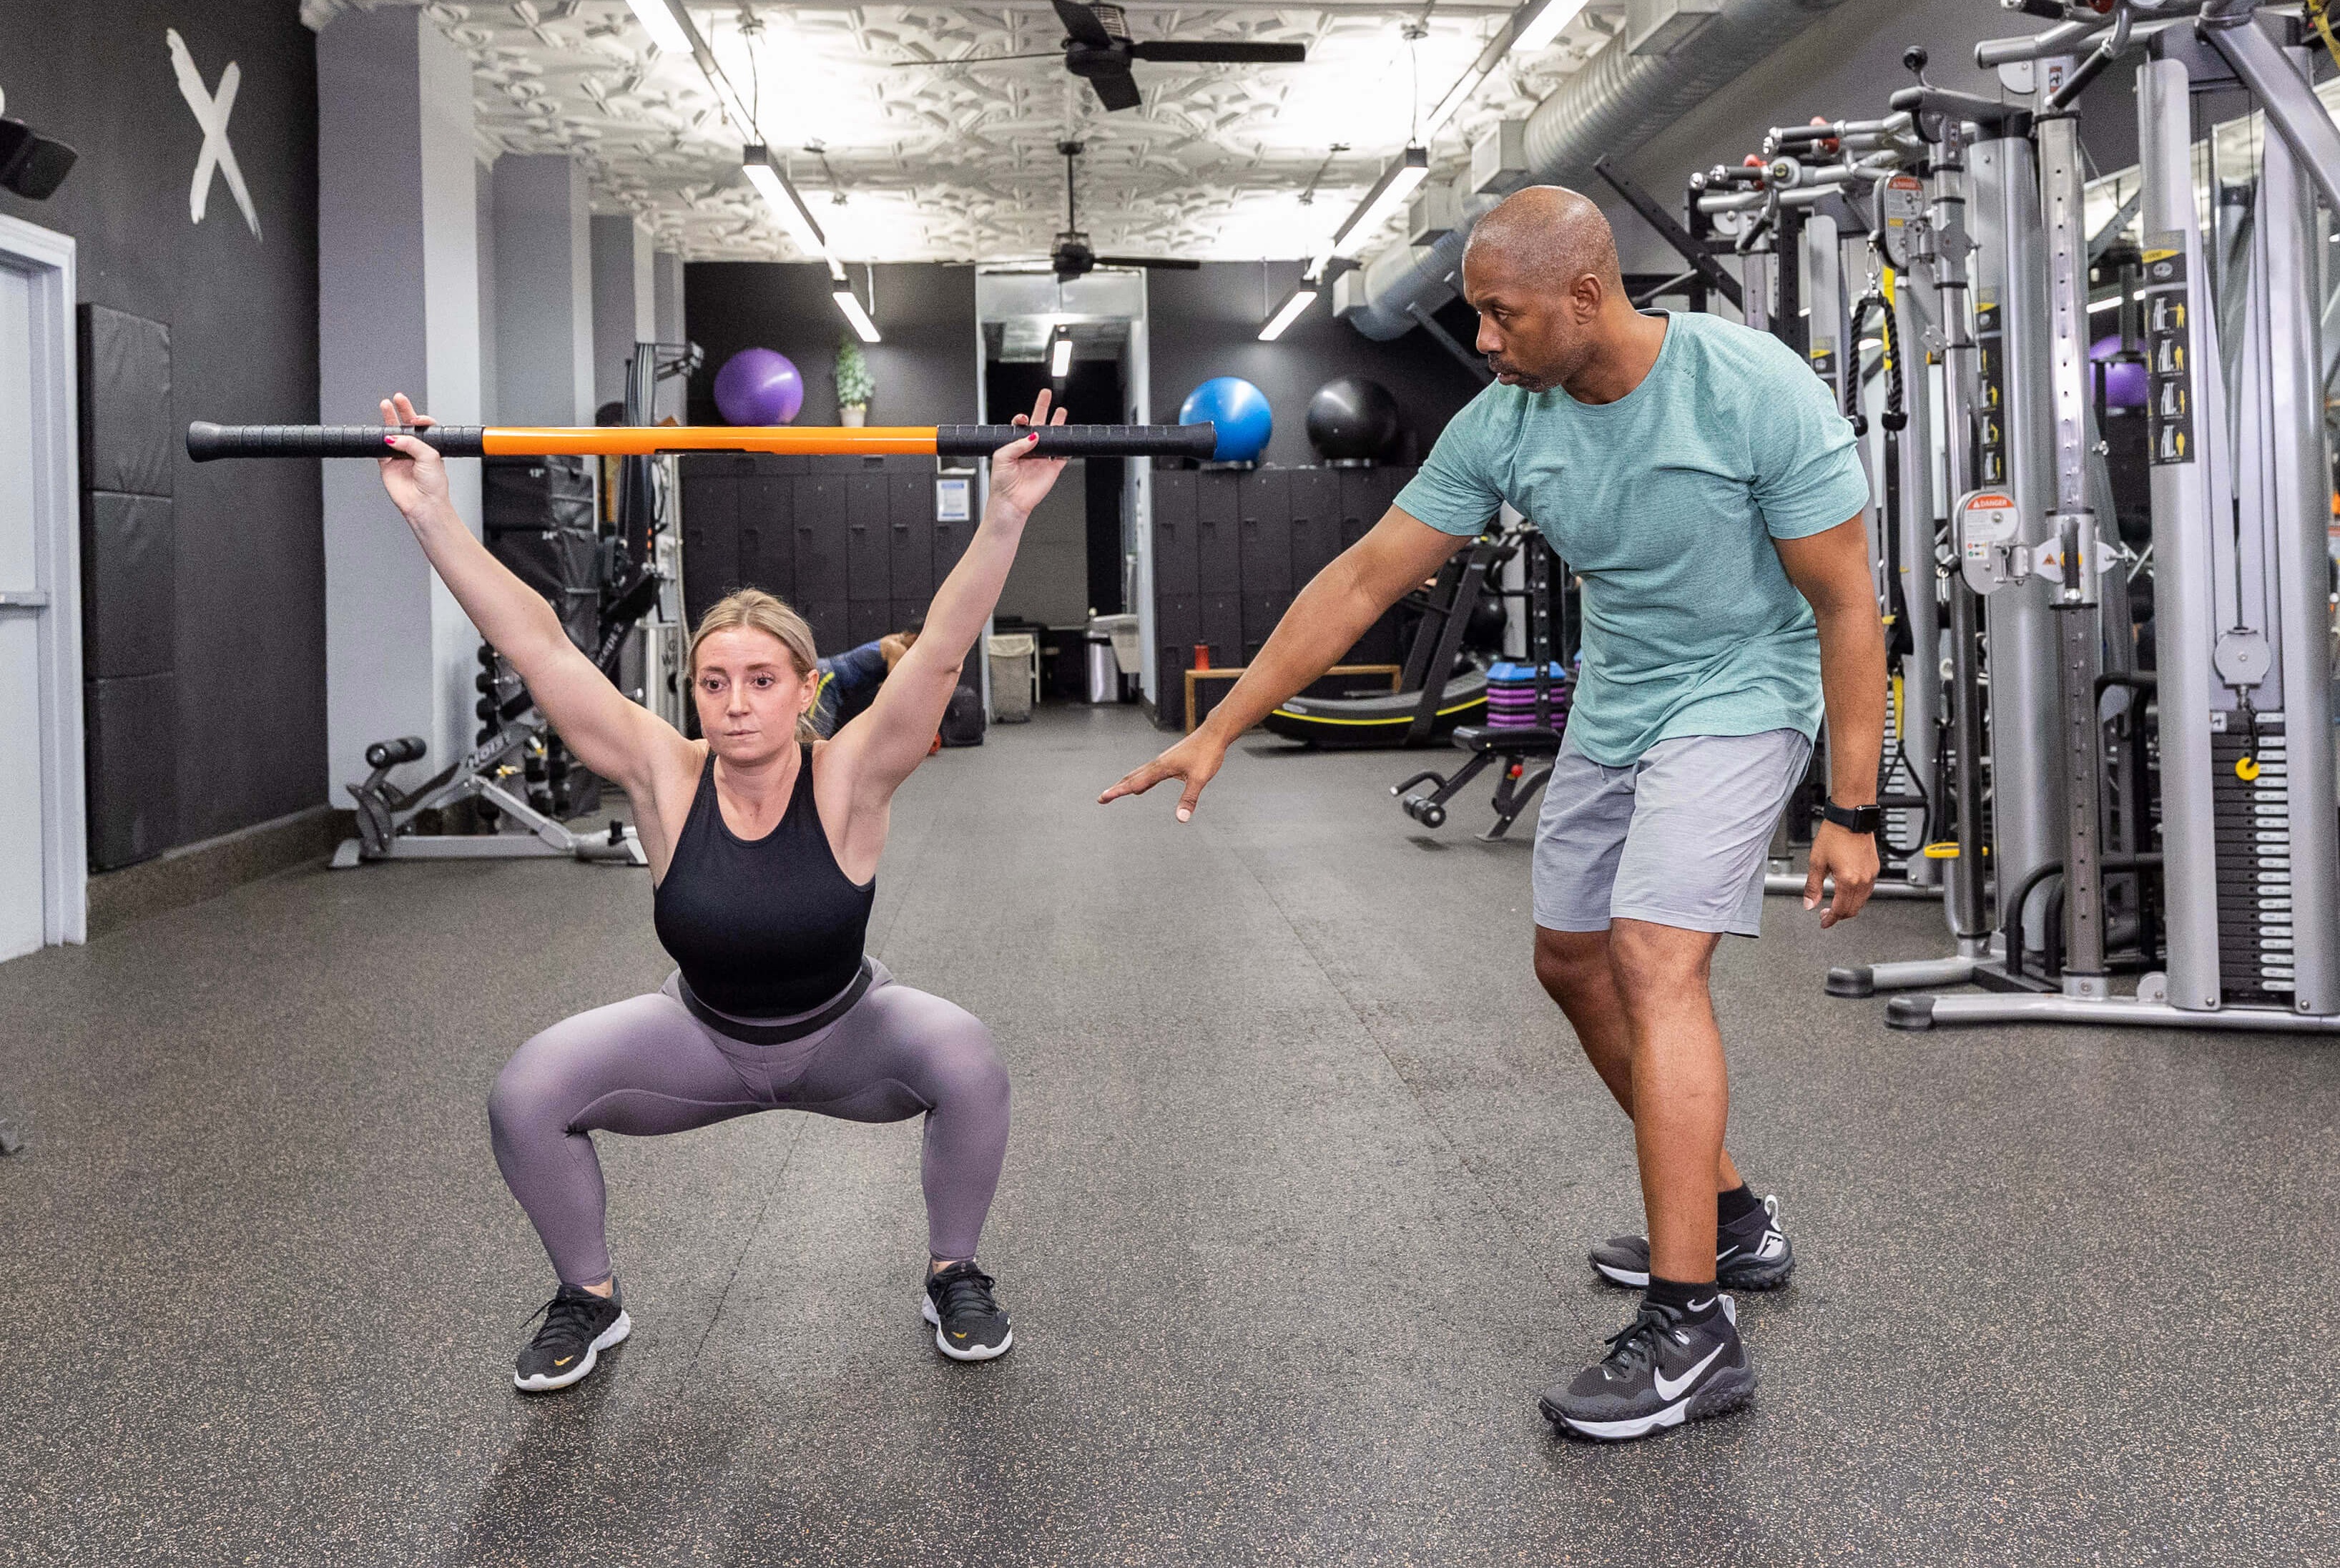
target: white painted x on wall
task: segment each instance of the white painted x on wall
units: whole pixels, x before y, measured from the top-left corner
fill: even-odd
[[[228,123],[240,84],[240,66],[232,61],[222,74],[216,96],[207,90],[181,35],[174,29],[166,29],[166,41],[180,92],[204,133],[190,191],[190,221],[200,225],[206,212],[209,190],[215,172],[223,176],[255,239],[262,234],[254,209],[228,137]]]

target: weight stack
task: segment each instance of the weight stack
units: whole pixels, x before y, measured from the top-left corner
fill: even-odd
[[[597,642],[602,551],[597,536],[593,459],[583,457],[489,457],[482,461],[483,539],[491,553],[551,604],[573,643],[590,652]]]

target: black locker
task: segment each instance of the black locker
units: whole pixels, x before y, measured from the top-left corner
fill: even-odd
[[[1240,586],[1244,595],[1288,595],[1292,588],[1291,513],[1292,473],[1284,470],[1261,470],[1237,476],[1243,481],[1238,488]]]
[[[924,601],[934,590],[933,547],[935,483],[930,465],[925,472],[895,470],[885,476],[888,488],[889,597]],[[914,459],[888,459],[889,467],[896,462]]]
[[[965,521],[935,521],[932,526],[932,574],[934,585],[937,589],[970,543],[977,523],[972,518]]]
[[[1256,593],[1247,589],[1240,597],[1243,643],[1242,663],[1247,665],[1253,662],[1291,604],[1292,597],[1289,593]]]
[[[1213,667],[1232,667],[1243,663],[1243,617],[1241,596],[1230,594],[1206,594],[1200,597],[1201,629],[1195,641],[1209,643]]]
[[[1399,634],[1398,611],[1393,609],[1387,612],[1366,631],[1354,646],[1340,662],[1353,664],[1402,664],[1403,650]]]
[[[1197,588],[1203,595],[1238,593],[1243,584],[1238,520],[1238,484],[1244,476],[1235,470],[1199,470],[1195,475],[1195,530],[1198,563]]]
[[[927,614],[929,601],[924,598],[898,598],[889,602],[887,631],[906,631],[921,625]]]
[[[891,597],[890,574],[891,537],[887,476],[881,471],[855,474],[847,478],[847,555],[848,599],[883,605]]]
[[[1193,666],[1193,645],[1202,637],[1199,601],[1191,595],[1165,597],[1157,601],[1156,628],[1157,663],[1157,715],[1161,723],[1176,728],[1184,725],[1184,672]]]
[[[1340,546],[1344,548],[1357,541],[1379,521],[1387,506],[1389,492],[1381,482],[1381,468],[1347,468],[1337,470],[1340,487]]]
[[[848,602],[847,623],[848,646],[857,646],[879,638],[897,628],[892,624],[890,601],[881,600],[856,600]]]
[[[1191,470],[1155,468],[1152,481],[1155,587],[1156,594],[1191,596],[1198,591],[1195,486],[1197,474]]]
[[[815,473],[782,482],[794,485],[795,594],[804,602],[844,602],[848,597],[846,528],[847,518],[846,482],[842,475]]]
[[[1342,548],[1340,471],[1327,468],[1298,469],[1290,474],[1291,550],[1291,584],[1295,589],[1304,587],[1338,555]]]
[[[824,656],[843,652],[856,645],[850,635],[848,606],[843,600],[797,601],[794,606],[811,626],[817,650]]]
[[[801,455],[759,453],[747,459],[755,474],[765,477],[798,476],[811,471],[812,459]]]
[[[792,602],[797,596],[794,479],[759,477],[738,481],[739,510],[737,575],[739,586],[753,586]]]
[[[681,480],[682,570],[686,616],[692,625],[739,580],[739,479],[728,473],[696,472],[686,463]]]

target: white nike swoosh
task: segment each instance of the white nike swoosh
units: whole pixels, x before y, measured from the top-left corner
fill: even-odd
[[[1710,1298],[1703,1302],[1693,1302],[1689,1305],[1687,1310],[1692,1313],[1702,1313],[1714,1304],[1714,1298]]]
[[[1680,1379],[1670,1381],[1661,1370],[1653,1369],[1653,1379],[1657,1392],[1661,1400],[1670,1404],[1681,1395],[1720,1355],[1723,1346],[1718,1346]]]
[[[1736,1245],[1723,1250],[1718,1254],[1718,1262],[1726,1260],[1736,1254],[1740,1250]]]

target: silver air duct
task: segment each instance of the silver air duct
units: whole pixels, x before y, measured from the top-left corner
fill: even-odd
[[[1794,37],[1843,0],[1722,0],[1719,11],[1691,39],[1670,54],[1633,54],[1631,25],[1532,113],[1524,129],[1529,182],[1582,186],[1590,182],[1592,163],[1602,154],[1631,152]],[[1459,267],[1471,229],[1498,199],[1481,195],[1465,202],[1458,224],[1431,246],[1416,251],[1400,243],[1367,263],[1363,271],[1363,302],[1344,317],[1369,339],[1394,340],[1417,325],[1416,308],[1425,315],[1457,293],[1447,280]],[[1637,15],[1649,0],[1632,7]]]

